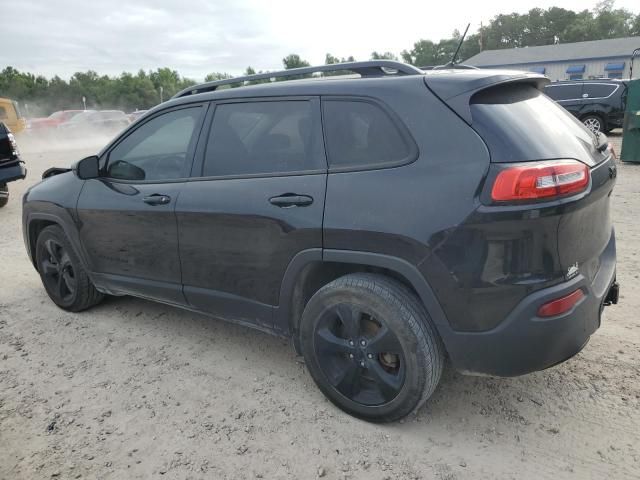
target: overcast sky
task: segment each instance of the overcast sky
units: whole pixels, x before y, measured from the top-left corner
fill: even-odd
[[[399,53],[421,38],[434,40],[449,37],[455,28],[462,30],[468,21],[472,23],[472,30],[499,13],[524,12],[536,6],[544,8],[555,5],[574,10],[593,8],[597,2],[586,0],[485,0],[481,1],[335,0],[304,1],[296,0],[0,0],[2,16],[2,47],[0,51],[0,68],[10,65],[22,70],[49,76],[57,74],[67,79],[75,71],[94,70],[101,74],[117,75],[122,72],[166,66],[176,69],[183,75],[200,81],[208,72],[219,71],[239,75],[249,64],[256,69],[269,70],[281,68],[281,58],[290,53],[298,53],[313,64],[323,63],[326,52],[339,56],[353,55],[358,59],[367,59],[372,51]],[[616,5],[639,13],[639,0],[617,0]]]

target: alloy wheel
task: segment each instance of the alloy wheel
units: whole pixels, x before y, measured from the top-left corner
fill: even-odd
[[[588,128],[593,132],[596,133],[601,131],[601,124],[600,120],[594,117],[588,117],[583,121],[584,125]]]
[[[333,388],[352,401],[369,406],[378,406],[392,401],[400,392],[404,384],[405,374],[405,361],[402,347],[397,337],[382,321],[360,307],[353,304],[342,303],[333,306],[326,310],[317,324],[314,336],[315,351],[321,369]]]
[[[46,250],[46,255],[44,255],[40,263],[40,268],[43,275],[43,279],[49,291],[58,297],[61,301],[66,302],[72,300],[77,288],[77,282],[71,259],[68,253],[62,245],[53,239],[47,239],[44,245]]]

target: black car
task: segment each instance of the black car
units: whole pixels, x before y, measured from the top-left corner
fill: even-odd
[[[20,157],[19,151],[13,135],[9,129],[0,121],[0,209],[8,203],[9,195],[8,183],[17,180],[22,179],[26,177],[26,170],[24,163]]]
[[[621,80],[599,79],[597,80],[571,81],[562,81],[551,83],[545,87],[544,92],[551,98],[556,101],[580,120],[592,131],[608,133],[615,128],[621,128],[623,124],[627,92],[627,84]]]
[[[417,409],[435,391],[447,356],[455,369],[468,374],[514,376],[550,367],[578,353],[599,326],[602,307],[617,300],[615,241],[609,203],[617,168],[604,134],[597,137],[540,92],[547,80],[539,74],[482,70],[441,70],[430,73],[393,61],[371,61],[288,70],[196,85],[153,109],[95,156],[82,159],[70,169],[46,172],[44,181],[30,189],[24,197],[23,224],[26,248],[50,298],[63,309],[79,312],[96,304],[106,295],[134,295],[222,318],[292,339],[318,386],[332,402],[355,416],[374,421],[393,421]],[[329,71],[350,71],[363,77],[275,81],[235,89],[220,86]]]

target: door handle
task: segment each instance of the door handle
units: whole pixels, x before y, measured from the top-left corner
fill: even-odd
[[[313,198],[309,196],[305,195],[292,194],[288,193],[270,198],[269,202],[274,205],[283,208],[298,206],[307,206],[313,204]]]
[[[171,202],[171,197],[167,195],[157,194],[153,194],[148,196],[144,197],[143,201],[148,204],[153,206],[158,205],[165,205]]]

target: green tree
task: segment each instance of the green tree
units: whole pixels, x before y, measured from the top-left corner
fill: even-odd
[[[371,60],[398,60],[398,57],[394,54],[392,52],[388,52],[380,53],[376,51],[373,51],[370,56]]]
[[[297,54],[290,54],[282,59],[283,67],[287,70],[298,68],[309,67],[310,63],[304,60]],[[302,75],[293,75],[289,77],[278,79],[281,80],[297,79],[304,78],[308,78],[312,76],[311,74],[306,74]]]
[[[334,56],[329,53],[325,54],[325,65],[337,64],[339,63],[354,62],[355,58],[352,56],[339,58]],[[327,77],[332,76],[336,76],[348,74],[353,73],[345,69],[345,71],[335,71],[323,72],[322,75]]]
[[[207,82],[229,79],[233,78],[233,76],[225,72],[214,72],[206,75],[204,80]]]

